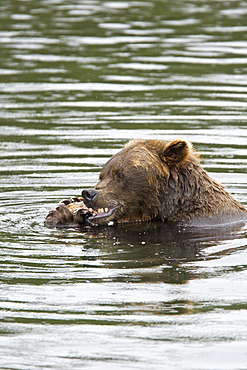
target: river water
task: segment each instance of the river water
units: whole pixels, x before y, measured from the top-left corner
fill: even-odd
[[[215,178],[224,184],[239,202],[247,205],[247,10],[245,1],[182,0],[152,1],[47,0],[29,1],[1,0],[0,5],[0,154],[1,158],[0,279],[0,369],[17,370],[60,369],[120,369],[239,370],[247,367],[247,255],[246,228],[202,231],[175,229],[156,224],[84,229],[80,232],[73,230],[50,230],[43,226],[44,216],[63,198],[80,195],[81,190],[96,183],[101,166],[131,138],[158,138],[168,140],[180,137],[188,139],[202,155],[202,165]]]

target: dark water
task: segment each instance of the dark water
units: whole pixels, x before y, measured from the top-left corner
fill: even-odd
[[[0,116],[1,196],[0,241],[1,245],[0,296],[0,369],[20,370],[55,369],[175,369],[190,370],[247,369],[247,257],[246,228],[202,231],[174,229],[156,224],[86,229],[82,232],[50,230],[43,227],[43,220],[46,214],[60,199],[80,194],[81,189],[95,185],[101,165],[131,138],[161,138],[167,140],[180,137],[190,140],[202,155],[202,165],[212,176],[227,186],[236,199],[247,205],[247,11],[246,1],[154,1],[76,1],[49,0],[45,1],[0,1]]]

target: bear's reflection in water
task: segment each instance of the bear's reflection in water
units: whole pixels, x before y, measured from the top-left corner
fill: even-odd
[[[202,277],[203,270],[198,271],[197,265],[190,262],[218,259],[225,255],[229,255],[243,248],[246,243],[241,239],[245,238],[246,229],[244,225],[230,226],[210,229],[204,228],[184,228],[180,226],[172,224],[159,222],[149,222],[103,227],[91,227],[81,230],[84,238],[83,251],[85,254],[81,257],[86,261],[91,258],[90,267],[93,259],[100,261],[99,267],[104,267],[115,271],[106,275],[105,280],[129,281],[142,282],[156,282],[160,281],[175,284],[185,283],[189,280]],[[99,250],[96,254],[92,253],[93,250]]]

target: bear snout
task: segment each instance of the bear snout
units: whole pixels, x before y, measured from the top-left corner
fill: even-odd
[[[95,198],[98,193],[94,188],[87,188],[89,189],[84,189],[82,192],[82,196],[85,204],[86,204],[87,207],[92,207],[94,198]]]

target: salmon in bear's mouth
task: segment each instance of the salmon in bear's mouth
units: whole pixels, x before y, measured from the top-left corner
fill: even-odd
[[[86,206],[82,197],[79,198],[75,197],[71,197],[73,198],[61,200],[60,203],[64,204],[69,211],[74,215],[78,212],[82,211],[83,216],[84,214],[84,219],[83,223],[88,222],[89,222],[96,225],[99,223],[100,224],[106,224],[114,218],[112,217],[117,209],[121,208],[121,204],[116,206],[93,209]]]
[[[88,220],[89,222],[97,224],[97,221],[100,221],[100,223],[104,222],[104,218],[106,222],[111,220],[112,218],[111,216],[113,215],[115,211],[121,207],[121,205],[118,205],[114,207],[106,207],[97,209],[92,211],[92,215],[89,216]]]

